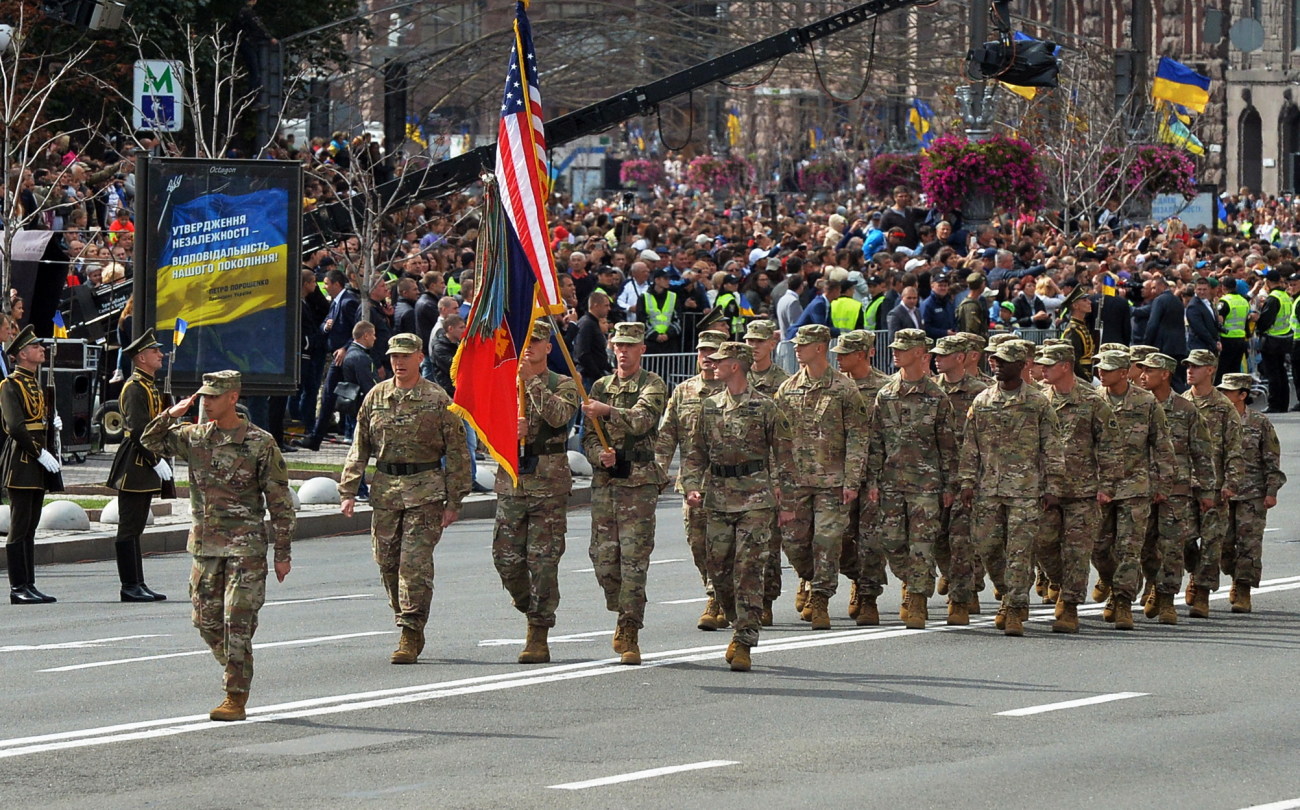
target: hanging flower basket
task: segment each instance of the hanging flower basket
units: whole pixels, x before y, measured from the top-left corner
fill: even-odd
[[[1147,199],[1159,194],[1178,194],[1189,199],[1197,194],[1195,165],[1185,152],[1170,145],[1158,144],[1136,146],[1132,155],[1125,155],[1114,149],[1103,157],[1103,169],[1098,178],[1098,192],[1106,196],[1137,197]]]
[[[710,155],[701,155],[691,160],[686,169],[685,180],[688,186],[699,192],[732,191],[748,186],[753,180],[754,168],[745,158],[733,155],[725,157]]]
[[[799,189],[805,193],[820,192],[833,192],[847,187],[850,166],[847,161],[831,158],[822,158],[800,164],[795,175]]]
[[[921,155],[914,153],[883,153],[873,158],[869,164],[866,180],[867,192],[874,198],[892,198],[893,189],[897,186],[902,185],[914,189],[921,185]]]
[[[665,178],[665,173],[661,162],[651,160],[636,159],[624,161],[620,169],[620,183],[627,187],[644,186],[648,187],[657,185],[663,182]]]
[[[1035,210],[1042,207],[1046,181],[1037,160],[1034,147],[1025,141],[997,134],[987,140],[973,142],[954,135],[945,135],[936,139],[921,160],[920,176],[922,189],[931,204],[942,211],[960,210],[968,197],[980,194],[988,195],[996,206],[1014,210],[1024,203]]]

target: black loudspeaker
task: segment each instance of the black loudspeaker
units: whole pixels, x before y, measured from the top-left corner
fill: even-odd
[[[603,171],[604,189],[619,189],[623,187],[620,178],[621,168],[623,160],[615,158],[606,158],[604,162]]]
[[[53,372],[56,391],[56,411],[63,423],[61,438],[63,452],[83,453],[91,450],[91,436],[94,372],[86,369],[67,369],[55,368]]]

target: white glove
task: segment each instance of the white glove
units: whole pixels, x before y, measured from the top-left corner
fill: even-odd
[[[61,466],[59,462],[48,450],[42,449],[37,459],[44,469],[51,473],[56,473],[60,470]]]
[[[63,427],[63,422],[60,416],[56,414],[53,420],[53,426],[56,431],[61,431]]]
[[[173,476],[172,471],[166,460],[160,460],[153,468],[162,481],[171,481]]]

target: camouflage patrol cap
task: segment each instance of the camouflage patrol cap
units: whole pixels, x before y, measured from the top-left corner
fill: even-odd
[[[1097,356],[1095,365],[1097,369],[1104,371],[1110,371],[1128,369],[1131,364],[1131,359],[1128,353],[1123,351],[1110,350],[1108,351],[1100,352]]]
[[[1224,390],[1238,390],[1251,391],[1254,385],[1254,379],[1252,375],[1243,373],[1230,373],[1224,375],[1217,388]]]
[[[714,353],[708,356],[710,360],[717,361],[735,359],[747,364],[752,364],[753,358],[753,349],[744,343],[733,341],[728,341],[722,343]]]
[[[830,343],[831,335],[829,327],[819,324],[810,324],[800,327],[797,331],[793,341],[797,345],[802,345],[816,343]]]
[[[529,338],[533,341],[549,341],[552,335],[552,329],[549,321],[544,319],[538,318],[532,325]]]
[[[967,341],[959,335],[940,337],[935,345],[930,351],[931,354],[945,356],[958,353],[963,353],[969,350]]]
[[[830,350],[838,354],[847,354],[862,351],[868,351],[874,346],[875,338],[874,333],[863,330],[854,330],[841,335],[835,347]]]
[[[1058,346],[1062,345],[1067,346],[1071,346],[1069,339],[1059,338],[1045,338],[1041,345],[1045,347],[1052,346]]]
[[[1108,342],[1100,345],[1097,349],[1098,353],[1110,351],[1119,351],[1128,354],[1131,352],[1130,347],[1121,343]],[[1153,346],[1151,350],[1156,350]]]
[[[33,326],[29,324],[23,328],[9,345],[7,350],[10,355],[17,355],[19,351],[28,346],[38,342]]]
[[[198,389],[197,393],[202,396],[217,396],[241,389],[242,385],[240,372],[232,370],[224,370],[203,375],[203,385]]]
[[[1027,361],[1032,355],[1032,346],[1029,342],[1016,339],[1004,341],[997,345],[993,350],[993,356],[1003,361],[1012,363]]]
[[[902,329],[895,333],[894,339],[889,345],[890,348],[902,351],[917,348],[925,348],[929,346],[929,340],[923,330],[919,329]]]
[[[1198,349],[1190,352],[1186,361],[1189,366],[1206,366],[1217,367],[1218,363],[1218,359],[1216,355],[1213,351],[1202,349]]]
[[[1009,332],[1000,332],[989,337],[986,346],[986,351],[991,353],[1000,345],[1009,341],[1019,339],[1016,334]]]
[[[1128,348],[1127,352],[1132,362],[1135,363],[1153,354],[1160,353],[1156,347],[1145,345],[1136,345]]]
[[[614,333],[609,343],[627,345],[644,343],[646,331],[644,323],[634,322],[621,322],[614,325]]]
[[[138,338],[122,350],[128,358],[133,358],[140,353],[151,348],[157,348],[161,350],[162,346],[156,339],[154,329],[149,328]]]
[[[411,333],[399,333],[390,338],[386,354],[418,354],[423,352],[423,344],[418,335]]]
[[[1067,345],[1055,344],[1041,346],[1041,351],[1036,360],[1039,365],[1048,366],[1054,366],[1060,363],[1073,364],[1075,356],[1072,346]]]
[[[728,334],[713,330],[707,330],[699,334],[697,344],[698,349],[717,349],[727,341]]]
[[[962,338],[966,344],[968,351],[982,351],[988,342],[986,338],[980,335],[969,332],[958,332],[956,336]]]
[[[766,340],[776,336],[777,327],[775,323],[770,320],[764,319],[758,319],[749,322],[744,335],[744,340],[755,339]]]
[[[1143,368],[1162,370],[1172,372],[1176,371],[1178,363],[1173,357],[1159,352],[1153,352],[1138,360],[1134,363]]]

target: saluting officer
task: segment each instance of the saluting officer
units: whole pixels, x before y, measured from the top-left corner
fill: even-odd
[[[11,505],[10,529],[6,546],[8,573],[11,586],[11,604],[51,603],[58,600],[37,590],[34,584],[34,537],[41,515],[46,487],[46,475],[58,472],[61,466],[58,459],[45,448],[48,408],[37,378],[37,371],[45,359],[46,349],[38,340],[32,326],[28,324],[8,347],[17,364],[0,386],[0,413],[8,439],[0,459],[0,469]]]
[[[140,539],[146,525],[153,497],[161,491],[163,481],[171,480],[173,474],[168,461],[144,448],[139,441],[149,423],[163,411],[163,400],[154,377],[162,367],[164,355],[152,328],[122,350],[133,362],[133,374],[123,387],[118,399],[125,424],[125,435],[116,452],[106,485],[117,491],[119,517],[115,548],[120,584],[120,599],[124,602],[148,602],[165,600],[166,596],[153,591],[144,582],[140,546]]]

